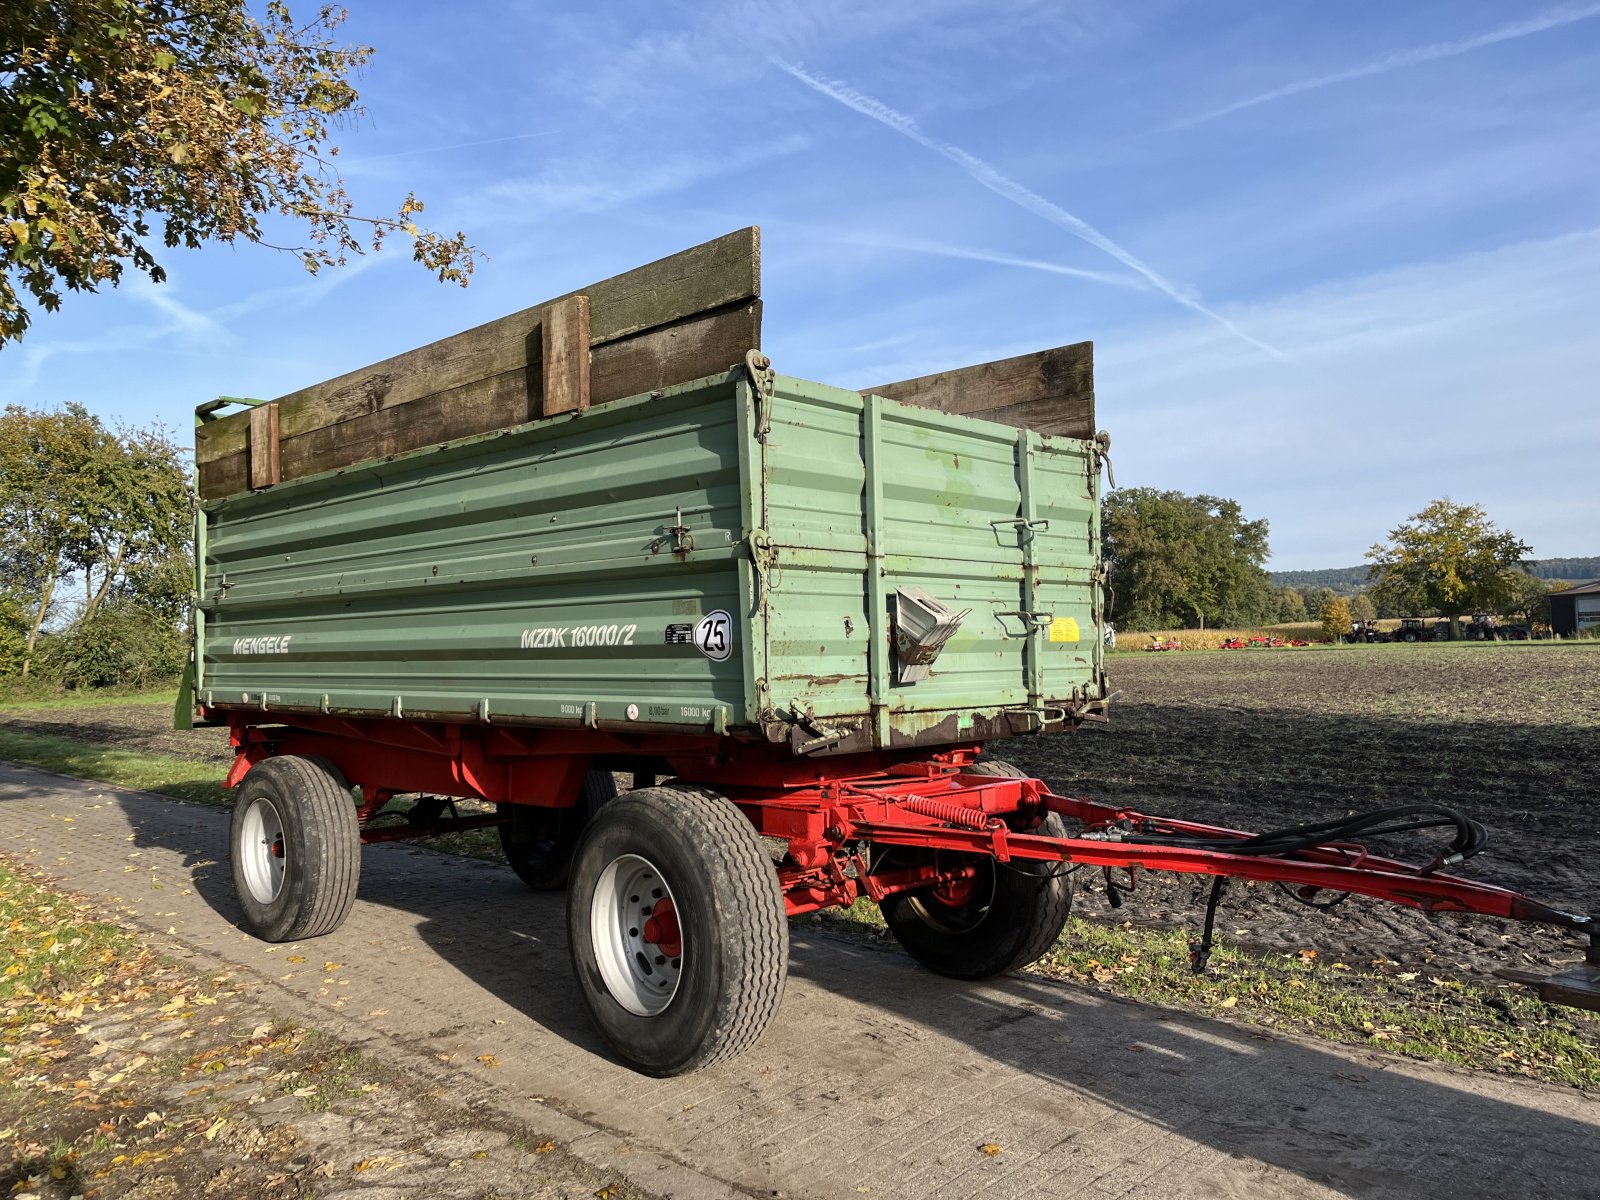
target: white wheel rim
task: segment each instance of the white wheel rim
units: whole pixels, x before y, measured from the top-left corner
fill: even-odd
[[[600,874],[591,901],[591,939],[599,971],[610,995],[627,1011],[642,1018],[658,1015],[670,1005],[679,987],[685,951],[675,898],[655,865],[638,855],[622,855],[612,861]]]
[[[258,797],[249,802],[242,819],[239,853],[245,884],[253,899],[264,905],[271,904],[282,890],[286,861],[282,819],[272,801]]]

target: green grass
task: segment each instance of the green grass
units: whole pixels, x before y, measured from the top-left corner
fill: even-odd
[[[66,775],[169,796],[215,807],[230,807],[232,794],[222,787],[223,772],[218,764],[105,747],[68,738],[10,729],[0,724],[0,760],[35,766]],[[435,851],[504,863],[497,830],[491,827],[414,840],[412,844]],[[380,815],[403,812],[412,804],[411,798],[396,798]],[[483,811],[483,807],[464,801],[459,805],[463,816]]]
[[[221,772],[216,764],[104,747],[64,737],[26,732],[0,726],[0,760],[32,765],[63,774],[134,789],[148,791],[220,807],[228,803],[227,794],[221,786]]]
[[[158,703],[175,706],[178,694],[175,686],[154,690],[142,690],[119,688],[97,689],[93,691],[68,691],[41,685],[23,687],[15,680],[0,686],[0,711],[22,711],[48,709],[77,709],[125,705],[133,703]]]

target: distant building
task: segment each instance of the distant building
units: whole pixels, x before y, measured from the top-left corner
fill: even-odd
[[[1571,636],[1577,633],[1600,628],[1600,579],[1551,593],[1549,597],[1552,629],[1559,636]]]

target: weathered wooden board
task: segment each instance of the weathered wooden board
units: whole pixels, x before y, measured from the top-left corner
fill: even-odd
[[[383,458],[441,442],[516,426],[539,417],[540,384],[529,387],[527,375],[540,372],[542,364],[536,360],[530,367],[516,369],[281,440],[282,478],[293,479]],[[727,370],[760,344],[761,302],[747,301],[598,346],[589,351],[590,404],[605,403]],[[200,495],[208,500],[252,487],[247,450],[197,464]]]
[[[275,402],[255,407],[249,411],[249,466],[250,486],[255,489],[270,486],[281,481],[279,407]]]
[[[586,410],[590,402],[590,357],[591,329],[589,300],[583,294],[547,305],[541,325],[542,343],[541,416],[551,416]]]
[[[591,403],[634,393],[627,391],[601,397],[596,385],[604,350],[618,345],[610,372],[618,381],[649,376],[648,390],[725,368],[760,342],[746,342],[734,355],[706,370],[700,360],[662,363],[662,353],[676,354],[686,346],[721,349],[738,328],[759,332],[760,232],[753,226],[503,318],[282,397],[278,403],[283,479],[362,461],[339,451],[324,459],[308,449],[291,456],[290,442],[336,426],[342,432],[313,444],[390,445],[393,453],[536,418],[543,410],[544,324],[552,308],[581,295],[589,305]],[[242,488],[240,467],[226,461],[248,450],[249,416],[244,412],[201,426],[196,432],[196,458],[202,497],[211,498]],[[499,425],[471,428],[394,416],[369,427],[343,429],[426,399],[470,388],[498,380],[481,394],[494,394],[508,418]],[[723,315],[745,309],[743,321],[696,323],[707,313]],[[407,446],[396,441],[407,429],[425,437]],[[470,410],[487,419],[490,410],[474,404]]]
[[[910,404],[950,413],[969,415],[1043,433],[1087,439],[1095,434],[1092,342],[1085,342],[861,390]]]

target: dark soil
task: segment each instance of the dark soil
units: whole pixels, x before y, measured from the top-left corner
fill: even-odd
[[[1600,821],[1600,646],[1471,645],[1352,647],[1325,650],[1237,651],[1117,655],[1111,661],[1112,686],[1123,690],[1108,726],[1086,726],[1072,736],[1016,741],[992,749],[1066,794],[1109,800],[1148,812],[1252,830],[1280,827],[1395,804],[1422,802],[1459,808],[1488,827],[1490,848],[1455,873],[1528,893],[1557,907],[1580,912],[1600,910],[1600,875],[1593,866]],[[1503,966],[1567,964],[1581,955],[1581,941],[1560,931],[1483,917],[1435,917],[1357,896],[1326,914],[1298,904],[1272,885],[1233,886],[1224,903],[1217,930],[1243,946],[1274,950],[1313,949],[1355,962],[1384,959],[1481,980]],[[1198,925],[1209,880],[1143,873],[1118,915],[1145,923]],[[1080,913],[1111,915],[1098,875],[1080,891]],[[1432,848],[1418,839],[1373,850],[1425,862]]]
[[[0,709],[0,725],[23,731],[71,738],[101,746],[222,764],[219,781],[233,757],[226,728],[214,727],[182,731],[174,729],[172,705],[165,703],[131,703],[126,704],[52,708]]]

